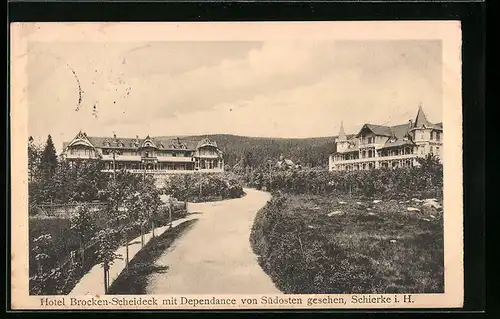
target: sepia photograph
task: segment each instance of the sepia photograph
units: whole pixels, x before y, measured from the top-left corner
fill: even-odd
[[[12,106],[12,193],[12,259],[13,305],[43,309],[184,309],[416,307],[460,306],[463,301],[461,167],[460,23],[451,21],[415,22],[257,23],[19,23],[12,30]]]

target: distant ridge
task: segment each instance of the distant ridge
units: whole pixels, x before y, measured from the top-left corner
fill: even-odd
[[[217,142],[218,146],[224,153],[225,162],[230,168],[244,158],[249,159],[256,166],[264,164],[269,160],[273,161],[278,159],[281,154],[295,162],[298,162],[305,166],[318,167],[326,167],[328,163],[328,156],[335,151],[335,142],[336,136],[301,138],[261,137],[242,136],[231,134],[198,134],[200,135],[157,136],[161,139],[172,139],[177,138],[187,140],[199,140],[203,138],[208,138]]]
[[[170,139],[174,139],[178,137],[181,139],[195,139],[209,137],[207,138],[214,137],[226,137],[243,138],[252,139],[275,140],[319,140],[330,139],[334,139],[338,136],[331,136],[309,137],[285,137],[251,136],[239,135],[235,134],[221,133],[213,133],[209,134],[185,135],[176,135],[158,136],[154,136],[158,138]]]

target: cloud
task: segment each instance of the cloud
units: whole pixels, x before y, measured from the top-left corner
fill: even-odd
[[[442,67],[440,42],[434,41],[333,41],[300,42],[197,42],[101,44],[80,43],[73,46],[62,44],[38,44],[31,46],[29,71],[30,131],[37,132],[69,131],[72,136],[77,128],[107,135],[114,130],[137,134],[176,135],[217,132],[252,135],[301,136],[335,135],[341,119],[348,130],[355,130],[362,122],[395,123],[413,117],[418,103],[422,102],[430,118],[440,120],[441,116]],[[75,69],[83,90],[83,104],[79,112],[75,112],[77,93],[75,79],[65,63]]]

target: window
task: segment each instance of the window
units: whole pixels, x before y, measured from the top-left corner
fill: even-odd
[[[434,132],[432,130],[430,133],[430,140],[433,140],[434,136]]]
[[[433,154],[433,146],[430,146],[430,153]]]
[[[89,155],[90,153],[91,152],[87,149],[85,149],[85,155]]]
[[[436,132],[436,140],[439,141],[440,141],[440,133],[438,132]]]

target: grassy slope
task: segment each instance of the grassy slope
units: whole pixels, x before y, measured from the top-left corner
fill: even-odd
[[[146,294],[147,279],[150,274],[157,272],[167,272],[169,267],[160,267],[155,265],[155,261],[159,258],[164,251],[169,248],[174,241],[189,229],[190,229],[197,220],[189,220],[171,230],[167,231],[160,236],[152,239],[147,244],[142,250],[138,252],[130,262],[128,272],[124,271],[113,283],[109,289],[109,294]]]
[[[375,204],[366,201],[361,205],[356,204],[357,200],[346,200],[347,204],[339,204],[338,199],[321,196],[310,196],[304,195],[289,198],[282,209],[277,212],[265,208],[257,214],[251,237],[253,249],[260,258],[261,265],[281,290],[287,293],[390,293],[443,292],[444,287],[443,266],[443,222],[441,213],[432,211],[409,212],[405,209],[411,204],[394,201]],[[328,216],[327,213],[341,210],[344,214]]]

